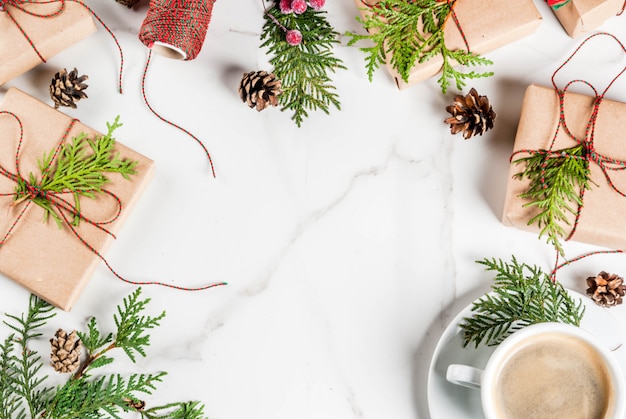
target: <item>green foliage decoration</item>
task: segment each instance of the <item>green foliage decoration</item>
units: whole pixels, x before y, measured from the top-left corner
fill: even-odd
[[[359,48],[366,54],[366,67],[369,79],[372,80],[374,72],[390,58],[390,63],[404,81],[408,82],[411,70],[416,63],[423,63],[437,56],[441,56],[443,62],[441,75],[437,81],[445,95],[453,79],[458,90],[462,90],[466,80],[492,76],[494,72],[459,71],[454,65],[471,66],[481,66],[493,64],[490,60],[484,58],[479,55],[460,49],[451,50],[445,45],[444,28],[454,3],[434,0],[382,0],[370,9],[372,13],[365,18],[357,17],[357,19],[369,33],[367,34],[345,33],[351,38],[347,45],[353,45],[360,41],[369,41],[373,45]]]
[[[526,178],[530,180],[529,189],[519,197],[530,200],[523,206],[537,208],[539,212],[528,221],[528,225],[537,224],[540,229],[539,237],[547,234],[547,242],[553,245],[559,254],[564,256],[564,250],[559,239],[566,237],[566,232],[563,226],[572,224],[568,221],[568,213],[576,216],[579,206],[583,205],[581,192],[591,188],[589,161],[584,157],[587,151],[584,144],[580,144],[573,147],[555,151],[540,150],[530,153],[530,156],[517,159],[512,162],[516,164],[525,164],[524,171],[517,173],[514,177],[520,180]]]
[[[55,315],[53,307],[36,296],[31,296],[28,311],[20,316],[8,314],[4,324],[13,330],[0,346],[0,419],[88,419],[121,418],[122,412],[134,412],[144,419],[204,419],[204,405],[196,401],[168,403],[160,406],[146,407],[140,396],[152,394],[158,383],[162,382],[166,372],[121,374],[117,373],[97,373],[97,369],[115,362],[110,352],[117,348],[121,349],[135,363],[137,355],[146,356],[146,348],[150,343],[149,331],[158,326],[165,315],[165,311],[155,317],[143,314],[150,299],[140,299],[141,288],[137,288],[117,306],[117,312],[114,316],[116,332],[102,333],[94,317],[89,321],[85,332],[77,332],[87,354],[77,370],[61,385],[54,387],[44,385],[48,377],[41,372],[44,364],[40,355],[29,347],[29,342],[42,336],[40,329]]]
[[[582,301],[572,298],[560,283],[552,281],[549,275],[541,271],[538,267],[520,263],[513,257],[509,263],[494,259],[486,259],[477,262],[486,266],[486,271],[496,271],[492,291],[473,303],[471,316],[464,318],[460,324],[464,335],[464,347],[473,342],[477,348],[481,342],[489,346],[497,345],[517,330],[532,324],[544,322],[559,322],[579,326],[585,311]]]
[[[338,42],[338,35],[326,18],[326,11],[313,10],[310,6],[303,14],[281,13],[276,0],[265,12],[265,22],[261,33],[262,48],[266,48],[272,56],[269,61],[274,68],[274,72],[282,84],[282,94],[278,97],[282,111],[293,112],[292,119],[299,128],[311,110],[320,110],[329,115],[331,105],[340,110],[340,100],[329,74],[346,68],[341,60],[334,55],[333,48]],[[303,41],[298,45],[290,45],[286,40],[286,29],[301,31]]]
[[[113,123],[107,123],[107,134],[99,136],[92,140],[83,132],[69,142],[62,145],[55,162],[51,161],[55,155],[55,150],[45,153],[42,158],[37,161],[40,172],[40,180],[32,171],[28,177],[28,182],[22,179],[18,179],[14,204],[29,199],[45,210],[44,222],[52,215],[60,228],[63,223],[61,216],[55,211],[55,204],[47,197],[45,193],[71,193],[74,199],[75,210],[80,213],[80,197],[94,198],[99,194],[103,193],[103,187],[109,182],[106,173],[119,173],[126,179],[136,173],[135,168],[138,162],[120,158],[119,153],[114,153],[115,139],[113,135],[115,130],[122,126],[117,116]],[[42,194],[33,197],[28,185],[36,187]],[[73,215],[71,224],[78,226],[80,222],[80,217]]]

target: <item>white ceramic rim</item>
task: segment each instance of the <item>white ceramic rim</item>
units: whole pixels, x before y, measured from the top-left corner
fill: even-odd
[[[481,402],[486,419],[498,419],[492,407],[491,400],[492,388],[493,390],[492,381],[488,378],[493,375],[494,371],[500,360],[508,351],[511,346],[530,335],[534,335],[544,333],[560,333],[581,338],[601,354],[607,364],[611,377],[616,395],[613,412],[607,419],[623,419],[626,406],[626,386],[623,374],[615,358],[608,348],[603,345],[590,333],[576,326],[562,323],[550,322],[544,322],[527,326],[517,331],[503,341],[494,352],[489,359],[483,373],[483,379],[481,385]]]

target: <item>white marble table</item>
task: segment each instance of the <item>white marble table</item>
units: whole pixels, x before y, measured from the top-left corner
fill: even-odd
[[[147,402],[152,404],[191,399],[202,400],[211,419],[347,419],[351,418],[398,419],[429,418],[427,378],[433,351],[444,329],[459,310],[489,289],[492,277],[474,262],[489,256],[508,260],[513,253],[522,261],[550,270],[554,255],[552,249],[533,234],[503,226],[500,221],[508,167],[525,87],[532,83],[548,85],[551,74],[581,40],[570,40],[543,1],[535,0],[545,20],[535,34],[490,54],[496,76],[470,83],[490,99],[498,115],[493,131],[465,142],[461,136],[451,136],[443,120],[454,92],[442,96],[434,79],[400,92],[385,71],[378,71],[372,84],[367,80],[363,54],[343,37],[336,52],[349,68],[334,76],[343,110],[312,114],[298,129],[286,114],[274,109],[258,113],[241,103],[236,88],[243,72],[268,68],[266,51],[259,49],[263,9],[260,0],[218,0],[203,50],[197,60],[186,62],[153,56],[146,89],[154,108],[200,137],[211,153],[218,177],[213,178],[200,148],[189,138],[155,118],[142,103],[140,84],[148,49],[136,38],[148,5],[129,10],[110,0],[86,0],[118,36],[125,52],[124,95],[116,93],[118,55],[110,36],[103,30],[0,88],[0,96],[13,85],[49,103],[48,80],[63,66],[89,75],[88,99],[66,112],[98,130],[119,114],[124,124],[117,134],[118,140],[156,161],[157,173],[106,258],[123,275],[136,280],[157,279],[188,287],[223,280],[230,285],[190,294],[157,287],[144,287],[154,313],[165,308],[168,316],[154,333],[148,355],[128,370],[169,371],[167,379]],[[102,264],[70,313],[59,313],[47,329],[82,327],[88,316],[95,315],[109,327],[114,306],[134,288],[114,278]],[[563,270],[559,279],[569,288],[584,293],[584,279],[603,270],[626,275],[626,258],[622,255],[591,258]],[[360,30],[352,0],[327,1],[328,18],[338,31]],[[26,308],[29,292],[2,276],[0,299],[1,310],[17,314]],[[574,72],[590,65],[624,67],[624,55],[599,47],[595,59],[580,60],[571,65]],[[626,41],[626,25],[623,16],[601,27]],[[626,102],[626,78],[612,89],[609,97]],[[593,247],[570,242],[566,251],[573,256]],[[626,324],[626,307],[610,310],[621,324]],[[594,71],[598,83],[608,80],[608,73]]]

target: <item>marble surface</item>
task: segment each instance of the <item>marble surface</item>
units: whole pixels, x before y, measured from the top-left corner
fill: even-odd
[[[186,287],[226,280],[228,286],[192,293],[157,287],[143,287],[154,313],[168,311],[162,326],[154,331],[147,357],[133,366],[117,356],[128,371],[169,371],[166,381],[146,401],[150,404],[192,399],[202,400],[211,419],[350,419],[429,419],[427,389],[430,361],[439,338],[454,315],[489,288],[492,278],[474,261],[488,257],[518,260],[550,269],[554,256],[552,249],[533,234],[506,227],[500,223],[508,166],[525,88],[532,83],[549,85],[551,74],[581,40],[569,39],[543,1],[535,0],[544,20],[537,33],[492,53],[494,77],[470,83],[490,99],[498,115],[494,130],[465,142],[442,122],[454,92],[442,96],[434,79],[400,92],[383,69],[368,82],[362,53],[343,36],[335,52],[349,68],[334,75],[343,110],[312,114],[298,129],[287,114],[274,109],[258,113],[241,104],[236,88],[243,72],[269,68],[266,51],[259,48],[263,5],[257,0],[217,1],[203,50],[196,60],[185,62],[154,56],[145,85],[150,102],[160,113],[196,134],[210,151],[218,175],[214,179],[200,147],[183,134],[161,122],[148,111],[141,97],[141,78],[148,50],[136,37],[148,5],[129,10],[110,0],[85,0],[118,36],[125,53],[124,95],[116,92],[118,55],[110,36],[101,28],[94,35],[0,88],[0,97],[13,85],[49,103],[48,81],[61,67],[74,68],[89,76],[88,98],[67,113],[100,130],[119,113],[124,124],[117,134],[118,140],[156,161],[156,176],[105,257],[121,274],[132,280],[159,280]],[[58,314],[45,330],[80,328],[92,314],[110,328],[114,306],[135,288],[118,280],[101,264],[71,312]],[[570,65],[566,78],[589,77],[599,86],[625,65],[624,53],[601,42]],[[570,289],[585,293],[584,279],[603,270],[626,274],[625,256],[601,256],[581,261],[561,271],[559,279]],[[352,0],[327,1],[328,18],[339,32],[360,30]],[[29,292],[2,276],[0,298],[1,311],[19,313],[26,308]],[[626,40],[626,17],[612,19],[601,28]],[[626,101],[625,78],[615,85],[607,97]],[[572,257],[595,247],[569,242],[565,249]],[[626,306],[610,310],[619,323],[626,324]]]

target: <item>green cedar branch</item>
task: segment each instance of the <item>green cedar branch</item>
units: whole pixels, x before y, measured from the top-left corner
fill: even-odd
[[[392,66],[399,74],[404,81],[408,82],[411,70],[416,63],[423,63],[440,55],[443,61],[441,77],[437,81],[445,95],[453,79],[457,89],[461,90],[466,84],[466,80],[492,76],[494,72],[459,71],[455,66],[459,64],[466,67],[492,65],[492,61],[461,49],[451,50],[445,45],[444,27],[452,6],[445,1],[419,0],[408,2],[404,0],[382,0],[373,8],[374,12],[365,18],[357,17],[357,19],[369,33],[365,35],[349,32],[345,34],[350,37],[349,46],[363,40],[370,41],[372,45],[359,48],[366,54],[366,67],[369,79],[372,80],[374,72],[389,59]]]
[[[139,162],[120,158],[119,153],[114,152],[115,140],[113,136],[115,130],[122,126],[117,116],[113,123],[107,123],[107,135],[98,136],[93,140],[89,139],[85,133],[80,134],[67,143],[63,144],[55,162],[52,162],[55,150],[45,153],[38,163],[41,179],[31,172],[28,177],[28,183],[38,187],[42,192],[61,193],[72,193],[74,200],[74,205],[80,213],[80,196],[94,198],[103,191],[105,184],[109,182],[106,173],[118,173],[128,180],[132,174],[136,174],[135,167]],[[51,215],[61,228],[63,221],[60,215],[55,212],[54,205],[51,201],[43,196],[32,197],[25,181],[19,180],[16,189],[15,203],[29,198],[45,210],[45,222]],[[74,215],[72,222],[74,226],[78,226],[80,222],[80,217]]]
[[[293,112],[292,119],[299,128],[305,118],[309,116],[309,111],[320,110],[329,115],[331,105],[340,110],[340,102],[329,73],[334,73],[339,69],[345,69],[342,60],[333,55],[333,47],[339,43],[337,33],[327,20],[325,11],[317,11],[309,7],[303,14],[297,15],[293,13],[282,14],[276,2],[265,13],[265,22],[261,33],[262,48],[266,48],[272,56],[269,61],[274,68],[274,72],[282,84],[282,93],[278,98],[283,111]],[[284,27],[290,30],[299,30],[302,34],[302,41],[299,45],[293,46],[286,42]]]
[[[486,266],[486,271],[496,271],[492,291],[473,303],[471,316],[464,318],[459,325],[464,331],[464,347],[473,342],[476,348],[481,343],[491,346],[497,345],[517,330],[532,324],[544,322],[559,322],[579,326],[585,311],[582,301],[573,299],[560,283],[552,281],[548,274],[544,273],[538,267],[520,263],[513,257],[510,263],[494,259],[486,259],[476,262]]]
[[[575,216],[579,206],[583,205],[581,197],[582,191],[591,188],[589,161],[585,157],[587,150],[583,143],[572,147],[552,152],[544,150],[531,153],[530,156],[517,159],[512,163],[519,164],[525,164],[524,170],[513,176],[518,179],[530,179],[529,189],[519,197],[530,200],[524,207],[535,207],[539,212],[528,221],[528,225],[537,224],[540,229],[539,237],[547,234],[547,242],[555,247],[558,253],[564,257],[564,250],[559,239],[565,238],[567,233],[563,227],[564,224],[569,226],[568,213]]]
[[[145,348],[150,345],[148,331],[158,326],[166,312],[153,317],[144,314],[150,299],[140,299],[140,287],[122,301],[113,317],[116,325],[116,333],[101,333],[94,317],[88,323],[86,332],[78,333],[87,354],[79,369],[62,384],[55,387],[45,387],[46,376],[40,372],[44,364],[39,354],[29,348],[28,343],[43,336],[39,330],[55,314],[52,306],[35,296],[31,296],[28,312],[19,316],[8,314],[4,323],[14,332],[0,346],[0,419],[90,419],[121,418],[124,412],[134,412],[147,419],[204,419],[204,405],[195,401],[171,403],[144,409],[145,404],[139,399],[139,395],[152,394],[158,383],[162,382],[167,372],[148,374],[137,373],[124,375],[116,373],[94,374],[95,369],[115,362],[109,352],[120,347],[133,362],[138,354],[145,356]]]

